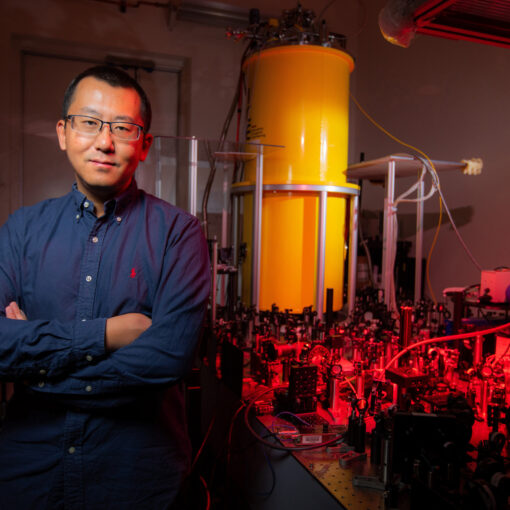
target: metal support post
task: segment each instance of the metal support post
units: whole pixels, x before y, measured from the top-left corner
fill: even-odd
[[[328,195],[327,191],[321,191],[319,197],[318,239],[317,260],[316,289],[316,304],[318,317],[322,322],[324,311],[324,293],[325,271],[326,236],[327,216],[327,199]]]
[[[216,314],[217,292],[217,277],[218,273],[217,269],[218,265],[218,243],[216,239],[212,243],[212,282],[211,305],[211,324],[214,328],[216,320]]]
[[[394,255],[396,251],[396,244],[394,224],[394,213],[393,209],[395,186],[395,161],[391,160],[388,163],[388,173],[386,179],[387,194],[384,206],[384,219],[383,242],[382,267],[382,287],[384,291],[384,301],[388,308],[391,306],[391,299],[393,276],[393,271]]]
[[[196,216],[197,210],[197,184],[198,162],[198,140],[193,136],[190,141],[189,154],[189,173],[188,180],[189,178],[188,187],[188,209],[190,214]]]
[[[237,195],[233,195],[232,204],[232,230],[233,262],[234,265],[237,269],[236,277],[237,285],[236,290],[237,294],[235,298],[234,302],[237,302],[237,298],[241,295],[241,275],[239,257],[239,241],[240,237],[239,228],[240,203],[241,197]]]
[[[228,227],[229,201],[229,185],[230,181],[229,177],[229,173],[227,165],[224,165],[223,172],[223,196],[222,219],[222,224],[221,247],[225,249],[228,245]]]
[[[221,248],[228,248],[228,224],[229,202],[229,174],[227,165],[223,164],[223,196],[222,219],[221,244]],[[225,306],[227,298],[227,275],[223,274],[221,277],[221,285],[220,302],[221,306]]]
[[[359,210],[359,199],[358,195],[352,195],[350,198],[350,216],[349,239],[349,251],[348,274],[348,311],[349,316],[354,309],[356,289],[357,261],[358,232]]]
[[[161,142],[161,137],[155,137],[156,143],[156,149],[158,156],[155,179],[155,183],[154,192],[158,198],[162,198],[162,165]]]
[[[254,194],[253,241],[252,242],[253,249],[252,260],[252,304],[257,312],[259,311],[260,285],[261,236],[262,222],[263,183],[263,149],[260,145],[256,158],[256,178]]]
[[[473,357],[473,365],[476,369],[477,368],[481,365],[483,358],[483,349],[484,337],[481,335],[477,335],[475,341]]]
[[[415,278],[414,301],[416,303],[421,300],[422,292],[422,261],[423,239],[424,204],[422,200],[424,193],[424,182],[422,181],[419,185],[417,192],[417,196],[418,200],[417,204],[416,233],[415,262]]]

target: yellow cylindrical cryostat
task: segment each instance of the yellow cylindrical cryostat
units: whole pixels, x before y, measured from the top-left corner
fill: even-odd
[[[320,185],[355,187],[346,183],[348,133],[349,77],[354,67],[353,59],[342,50],[312,45],[290,45],[265,49],[249,57],[243,65],[248,86],[246,141],[264,144],[283,145],[283,149],[264,151],[263,184]],[[270,309],[273,303],[281,309],[291,309],[296,313],[311,305],[315,307],[319,201],[318,194],[298,191],[265,191],[263,197],[259,305],[260,309]],[[329,193],[327,202],[325,281],[324,288],[334,288],[334,310],[342,308],[343,270],[345,255],[345,195]],[[248,247],[248,259],[243,267],[243,301],[250,302],[252,214],[252,196],[245,196],[243,238]],[[255,184],[255,162],[246,165],[245,184]]]

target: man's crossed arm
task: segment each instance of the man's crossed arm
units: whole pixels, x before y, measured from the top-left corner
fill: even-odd
[[[105,339],[105,350],[109,352],[114,351],[131,343],[152,325],[152,320],[148,317],[139,313],[129,313],[112,317],[106,320]],[[16,302],[12,301],[5,309],[6,318],[17,320],[27,320],[26,314],[21,310]]]

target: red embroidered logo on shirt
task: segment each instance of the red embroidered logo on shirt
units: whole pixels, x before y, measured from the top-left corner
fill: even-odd
[[[130,276],[131,278],[135,278],[136,277],[136,273],[135,268],[132,268],[131,271]]]

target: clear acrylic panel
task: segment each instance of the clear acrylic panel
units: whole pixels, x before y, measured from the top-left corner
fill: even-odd
[[[211,160],[215,163],[216,170],[208,201],[208,219],[212,232],[217,234],[221,232],[222,216],[229,206],[230,187],[234,179],[234,170],[242,167],[242,163],[255,158],[261,151],[265,157],[281,147],[273,145],[226,141],[221,144],[218,140],[199,139],[192,137],[170,137],[156,136],[146,161],[140,164],[136,173],[137,185],[148,192],[184,209],[189,210],[190,197],[189,192],[190,166],[193,159],[192,152],[193,144],[196,144],[197,176],[196,203],[197,216],[202,217],[202,201],[211,170]]]

